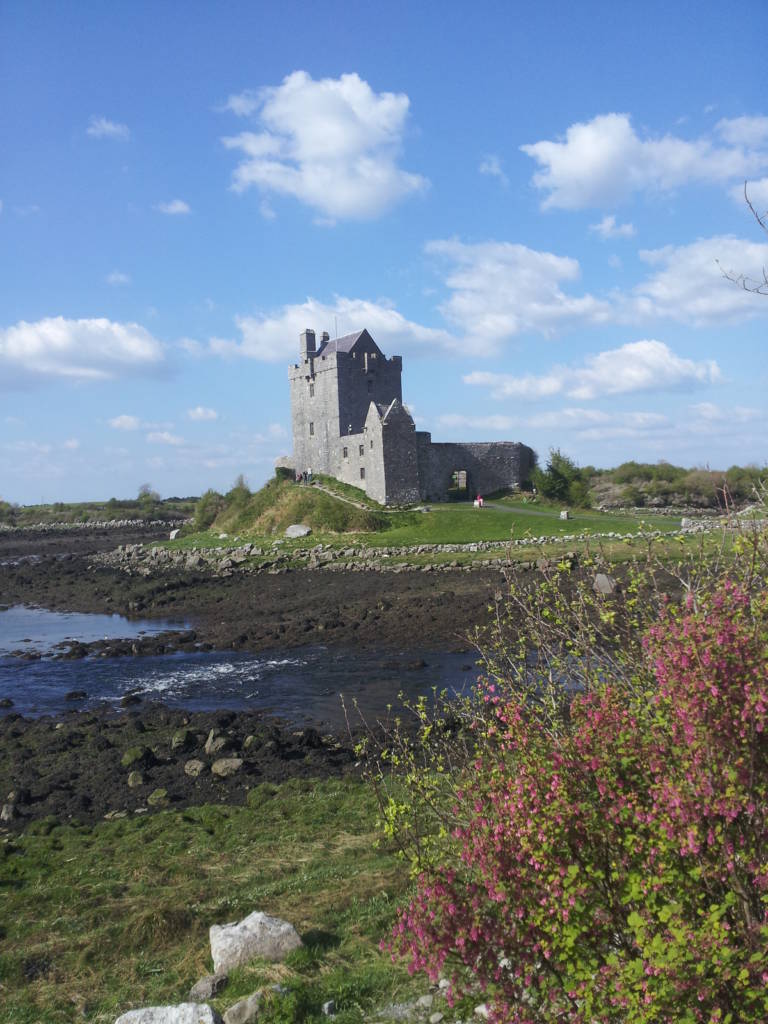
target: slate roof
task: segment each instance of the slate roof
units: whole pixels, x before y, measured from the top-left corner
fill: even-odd
[[[324,343],[318,348],[317,355],[325,355],[338,352],[349,353],[353,348],[362,335],[368,333],[364,328],[363,330],[334,339],[328,341]]]

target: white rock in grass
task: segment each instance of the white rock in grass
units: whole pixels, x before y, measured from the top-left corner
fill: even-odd
[[[222,1017],[209,1006],[205,1004],[189,1002],[175,1005],[148,1007],[129,1011],[118,1018],[114,1024],[222,1024]]]
[[[291,524],[285,530],[285,536],[288,538],[298,538],[306,536],[313,532],[309,526],[302,524]]]
[[[281,961],[293,950],[303,945],[299,936],[292,924],[256,911],[238,923],[211,926],[209,932],[211,950],[215,972],[226,971],[260,957],[270,961]]]

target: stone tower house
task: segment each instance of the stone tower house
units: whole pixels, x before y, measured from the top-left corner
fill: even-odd
[[[298,472],[322,473],[361,488],[379,504],[405,504],[426,500],[446,500],[456,474],[463,474],[471,495],[518,487],[527,477],[535,459],[531,448],[515,442],[493,442],[477,444],[436,444],[428,432],[416,431],[414,421],[402,401],[402,357],[386,357],[366,329],[332,340],[324,331],[318,344],[314,330],[305,330],[300,337],[299,361],[289,368],[294,456],[278,462]]]

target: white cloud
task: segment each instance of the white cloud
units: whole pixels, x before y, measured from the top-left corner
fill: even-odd
[[[167,215],[185,215],[190,213],[190,206],[183,200],[177,198],[167,202],[160,202],[155,205],[155,209],[160,212]]]
[[[183,438],[168,431],[155,431],[147,434],[146,438],[147,442],[155,444],[164,444],[174,446],[179,446],[185,443]]]
[[[626,238],[634,236],[635,229],[632,223],[617,223],[614,215],[606,215],[600,222],[590,225],[590,231],[596,233],[604,240],[619,238]]]
[[[131,431],[138,430],[141,425],[141,422],[138,417],[126,414],[122,414],[113,418],[108,421],[110,426],[115,429],[127,431]]]
[[[590,121],[572,124],[561,141],[542,141],[520,147],[540,165],[532,179],[533,185],[546,193],[542,206],[546,208],[578,209],[588,207],[613,206],[639,191],[664,192],[692,182],[724,184],[749,177],[768,168],[768,152],[751,148],[765,142],[764,118],[736,119],[718,122],[717,131],[724,145],[707,136],[686,140],[669,134],[654,138],[642,138],[635,132],[628,114],[611,113],[597,116]]]
[[[444,258],[451,266],[446,278],[446,284],[452,294],[440,308],[446,319],[461,329],[465,336],[461,349],[477,354],[489,354],[497,351],[503,341],[526,331],[534,331],[548,334],[565,325],[604,323],[611,318],[611,303],[588,294],[570,295],[562,289],[561,282],[574,282],[581,276],[578,260],[530,249],[522,245],[505,242],[466,244],[454,239],[427,243],[426,252]]]
[[[77,439],[71,438],[64,441],[62,445],[65,449],[70,450],[75,450],[79,449],[80,445],[80,441]]]
[[[687,388],[719,382],[721,375],[717,362],[710,360],[697,362],[677,356],[665,343],[655,340],[640,340],[586,358],[584,366],[555,366],[548,374],[517,376],[477,371],[463,377],[465,383],[489,387],[495,398],[541,399],[563,394],[578,400],[590,400],[603,396],[643,391],[655,391]]]
[[[220,109],[225,111],[229,111],[239,116],[248,116],[254,113],[262,103],[259,93],[253,90],[244,90],[242,93],[230,95],[225,103]]]
[[[101,318],[72,320],[61,317],[53,317],[30,323],[22,321],[8,328],[0,328],[0,381],[21,385],[44,377],[63,378],[79,381],[114,379],[125,374],[157,372],[164,367],[164,347],[146,329],[135,323],[117,323]]]
[[[761,214],[768,209],[768,177],[764,177],[755,181],[747,182],[746,189],[748,198],[757,212]],[[730,194],[734,200],[743,204],[745,203],[745,187],[743,182],[732,187]]]
[[[121,286],[131,284],[131,278],[128,274],[114,269],[106,278],[107,283],[114,286]]]
[[[741,424],[758,420],[764,417],[765,413],[755,408],[740,406],[731,406],[724,408],[710,402],[694,403],[689,408],[697,419],[703,421],[714,424]]]
[[[763,268],[768,266],[768,245],[728,236],[717,236],[698,240],[687,245],[669,246],[654,250],[641,250],[639,256],[657,271],[635,287],[618,314],[620,319],[631,320],[661,317],[697,325],[749,319],[768,312],[768,307],[764,298],[746,292],[724,278],[723,271],[744,274],[756,280],[762,280]]]
[[[269,314],[236,317],[236,323],[240,332],[240,341],[212,337],[209,343],[210,350],[216,354],[227,356],[241,355],[266,362],[281,363],[298,359],[299,334],[308,327],[313,327],[319,335],[325,329],[334,337],[334,323],[338,322],[340,335],[366,327],[387,354],[453,348],[458,344],[448,332],[424,326],[408,320],[391,306],[366,300],[337,297],[331,306],[309,297],[304,303],[284,306]]]
[[[190,356],[195,357],[201,356],[204,352],[204,347],[200,342],[192,338],[184,337],[177,342],[176,345]]]
[[[669,419],[661,414],[638,411],[633,411],[615,414],[593,409],[567,407],[559,410],[523,417],[496,415],[470,416],[459,414],[449,414],[438,417],[441,427],[452,431],[485,432],[497,435],[503,432],[542,430],[567,432],[568,437],[583,441],[601,441],[613,438],[640,438],[670,431],[671,425]]]
[[[715,131],[721,136],[726,143],[735,146],[743,146],[748,148],[757,147],[768,143],[768,116],[741,116],[733,119],[721,119],[715,127]]]
[[[197,421],[213,421],[218,419],[218,412],[211,408],[198,405],[195,407],[187,410],[187,415],[190,420]]]
[[[239,114],[258,114],[261,132],[247,131],[222,140],[225,146],[244,154],[233,175],[233,190],[241,192],[255,186],[267,193],[292,196],[331,219],[365,219],[375,217],[407,196],[424,190],[429,185],[425,178],[397,167],[410,102],[406,94],[376,93],[356,74],[345,74],[337,79],[314,80],[305,71],[296,71],[286,77],[280,86],[263,88],[257,93],[244,93],[227,101],[227,108]]]
[[[481,162],[478,169],[479,173],[490,176],[495,177],[506,187],[509,183],[509,179],[503,170],[501,161],[499,157],[489,153]]]
[[[93,115],[90,119],[86,132],[90,136],[96,138],[110,138],[125,141],[129,139],[130,133],[128,126],[121,123],[114,122],[102,116]]]

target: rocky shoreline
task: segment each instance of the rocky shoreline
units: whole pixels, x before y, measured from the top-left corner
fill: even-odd
[[[154,704],[140,710],[72,712],[57,717],[25,718],[10,712],[0,719],[0,829],[23,830],[34,820],[87,823],[172,807],[177,809],[205,803],[243,804],[259,798],[259,786],[280,783],[292,778],[339,776],[356,770],[352,739],[321,733],[311,727],[294,731],[258,713],[225,711],[189,713]]]

